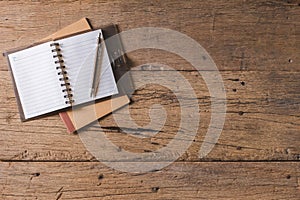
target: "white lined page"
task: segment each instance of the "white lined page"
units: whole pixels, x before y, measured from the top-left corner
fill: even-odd
[[[25,119],[31,118],[57,110],[66,107],[64,96],[62,92],[62,88],[60,85],[59,77],[57,74],[56,65],[54,62],[53,55],[51,51],[50,42],[48,42],[39,45],[16,52],[8,55],[10,62],[12,71],[15,81],[20,100],[21,105],[24,113]]]
[[[106,48],[102,48],[101,72],[100,82],[98,88],[97,97],[90,97],[90,91],[92,83],[94,70],[94,58],[96,54],[96,50],[99,32],[102,30],[97,30],[95,31],[89,32],[56,41],[61,45],[61,53],[63,56],[64,64],[66,68],[73,93],[74,106],[76,105],[87,102],[97,99],[113,95],[118,93],[110,62]]]

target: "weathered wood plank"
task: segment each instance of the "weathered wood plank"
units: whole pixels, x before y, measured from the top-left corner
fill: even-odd
[[[111,23],[119,24],[122,30],[143,27],[163,27],[184,33],[198,42],[208,51],[221,71],[227,95],[227,109],[225,125],[217,144],[209,155],[202,159],[197,156],[207,130],[211,114],[210,103],[210,95],[203,80],[185,60],[176,55],[158,50],[143,49],[128,54],[133,67],[147,63],[161,63],[178,70],[193,86],[198,99],[201,120],[197,135],[188,150],[176,162],[164,169],[153,173],[137,174],[122,173],[112,170],[100,163],[91,155],[83,145],[78,135],[69,135],[57,115],[24,123],[20,122],[5,58],[0,57],[0,161],[0,183],[1,199],[143,199],[299,199],[300,193],[300,120],[299,115],[300,97],[299,48],[300,44],[299,23],[300,9],[298,0],[245,1],[241,0],[219,1],[107,1],[72,0],[64,1],[0,1],[0,29],[1,33],[0,48],[1,52],[12,48],[30,44],[83,17],[88,17],[95,27]],[[148,85],[135,93],[130,108],[131,116],[140,127],[150,122],[148,114],[150,106],[155,103],[164,105],[168,115],[166,123],[162,131],[152,138],[140,139],[131,135],[141,130],[135,130],[128,126],[129,133],[120,130],[111,115],[100,121],[110,141],[128,151],[141,153],[154,151],[165,146],[176,134],[180,120],[179,105],[173,94],[164,87]],[[164,78],[172,77],[172,72],[163,71],[164,67],[145,68],[135,73],[147,79],[157,72]],[[96,130],[97,122],[86,131]],[[196,162],[196,161],[226,161],[228,162]]]
[[[98,198],[105,199],[193,199],[289,199],[299,199],[300,193],[300,163],[291,162],[281,163],[250,163],[221,162],[207,163],[174,163],[160,171],[142,174],[137,174],[121,173],[110,169],[98,162],[78,163],[53,162],[42,163],[38,162],[31,163],[25,162],[17,163],[13,162],[5,163],[1,162],[0,167],[1,199],[94,199]]]
[[[160,27],[169,28],[183,33],[199,42],[212,56],[220,70],[256,70],[263,71],[276,70],[299,71],[299,25],[299,20],[300,13],[299,2],[287,1],[269,1],[265,2],[257,1],[248,2],[231,0],[218,2],[212,1],[201,2],[195,1],[164,1],[160,2],[138,1],[104,1],[100,2],[88,1],[28,1],[24,7],[24,1],[0,1],[0,8],[1,15],[0,22],[1,37],[0,48],[2,52],[12,48],[30,44],[71,23],[83,17],[89,17],[95,27],[111,23],[118,23],[122,30],[143,27]],[[183,66],[181,61],[171,56],[160,56],[147,52],[140,51],[134,59],[139,59],[146,61],[158,59],[176,64],[174,68],[186,70],[193,69],[189,66]],[[5,59],[0,57],[0,70],[7,70]],[[26,15],[16,15],[16,13],[26,13]]]
[[[227,110],[224,128],[217,144],[211,153],[204,159],[211,160],[300,160],[299,109],[299,87],[300,72],[221,72],[227,93]],[[24,123],[20,122],[15,100],[8,72],[1,72],[0,88],[3,92],[1,97],[0,118],[0,143],[0,159],[6,160],[94,160],[93,156],[85,149],[77,135],[69,135],[58,116],[53,116]],[[127,150],[136,152],[153,151],[166,145],[178,130],[178,125],[180,121],[180,108],[175,96],[168,90],[160,86],[152,85],[139,89],[133,96],[133,102],[130,106],[131,116],[141,127],[150,123],[148,113],[150,106],[156,103],[164,105],[168,114],[168,118],[162,132],[152,139],[146,139],[142,140],[124,133],[118,129],[111,115],[100,122],[106,129],[107,135],[114,143]],[[199,104],[201,121],[199,125],[198,133],[192,145],[188,150],[179,160],[186,161],[192,161],[199,160],[198,152],[208,128],[211,113],[209,94],[204,82],[196,72],[181,72],[194,88]],[[150,79],[154,73],[159,73],[162,78],[174,77],[174,71],[169,72],[165,71],[140,71],[132,73],[134,78],[138,75]],[[140,132],[132,129],[131,133]],[[128,129],[133,127],[124,127]]]

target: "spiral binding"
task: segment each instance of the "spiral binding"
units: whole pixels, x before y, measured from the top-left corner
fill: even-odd
[[[74,102],[73,98],[72,89],[71,89],[69,80],[64,62],[59,43],[54,42],[49,45],[54,49],[51,50],[53,54],[53,58],[57,60],[54,61],[54,63],[58,65],[56,66],[57,74],[59,77],[58,81],[59,80],[61,82],[62,92],[65,94],[64,97],[66,99],[65,103],[73,105],[71,104]]]

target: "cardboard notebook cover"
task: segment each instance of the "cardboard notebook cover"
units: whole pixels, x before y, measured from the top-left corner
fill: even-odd
[[[62,120],[66,126],[69,133],[72,133],[85,126],[110,113],[120,108],[125,105],[127,105],[130,101],[127,95],[119,89],[120,94],[111,98],[112,99],[106,99],[101,101],[94,104],[87,105],[78,107],[64,112],[59,113]],[[92,30],[92,28],[86,18],[84,18],[68,26],[45,38],[42,41],[51,39],[55,39],[71,35],[77,33]],[[111,25],[103,29],[103,34],[107,36],[113,32],[112,34],[116,34],[118,31],[116,25]],[[120,72],[114,66],[113,68],[114,74],[120,75]],[[114,50],[108,49],[109,54]],[[117,80],[121,77],[117,76],[116,79]]]

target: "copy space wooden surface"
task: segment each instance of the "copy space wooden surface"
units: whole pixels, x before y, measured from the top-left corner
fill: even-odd
[[[157,50],[142,49],[128,54],[133,66],[157,62],[167,65],[179,71],[190,83],[194,89],[198,99],[201,120],[197,134],[191,146],[176,162],[159,171],[143,174],[134,174],[122,173],[111,169],[96,160],[85,148],[78,135],[67,134],[65,127],[57,115],[52,116],[24,123],[20,122],[10,76],[5,58],[1,58],[0,67],[0,160],[0,183],[1,199],[94,199],[98,198],[109,199],[245,199],[300,199],[300,69],[299,62],[300,48],[299,28],[300,10],[299,1],[272,0],[274,1],[176,1],[103,1],[99,2],[91,1],[0,1],[0,28],[1,32],[0,47],[2,52],[12,48],[30,44],[84,17],[88,17],[94,27],[112,23],[118,24],[123,31],[146,26],[170,28],[185,34],[197,41],[207,50],[215,62],[223,79],[227,97],[227,105],[226,118],[223,131],[214,149],[205,158],[199,159],[198,154],[208,127],[211,114],[209,93],[204,81],[191,65],[178,56]],[[157,85],[150,85],[139,89],[132,97],[133,102],[130,106],[131,116],[141,127],[150,122],[148,112],[152,104],[162,104],[167,112],[168,118],[162,132],[153,138],[141,139],[128,135],[118,128],[111,115],[100,121],[108,138],[123,149],[134,152],[152,152],[166,145],[178,131],[180,108],[175,96],[167,88]],[[162,77],[169,77],[177,71],[168,71],[163,68],[146,68],[134,71],[135,75],[149,77],[158,72]],[[90,129],[96,128],[96,123]],[[134,133],[139,131],[130,130]]]

